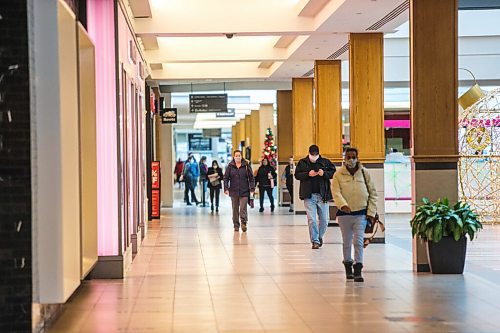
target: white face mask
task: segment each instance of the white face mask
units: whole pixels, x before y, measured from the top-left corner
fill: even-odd
[[[242,158],[240,157],[234,157],[235,162],[241,162]]]
[[[347,167],[351,168],[355,168],[358,162],[358,160],[356,159],[347,159],[345,163]]]
[[[310,161],[314,163],[318,160],[319,156],[320,155],[313,155],[309,154],[309,157]]]

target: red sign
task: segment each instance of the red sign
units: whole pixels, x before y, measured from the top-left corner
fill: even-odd
[[[153,161],[152,164],[152,189],[160,189],[160,161]]]
[[[160,218],[160,190],[156,189],[157,190],[153,189],[152,192],[152,206],[151,217],[154,218]]]
[[[151,210],[151,218],[160,218],[160,203],[161,205],[160,197],[161,175],[161,168],[160,161],[153,161],[151,166],[152,170],[151,177],[152,186],[151,205],[152,209]]]

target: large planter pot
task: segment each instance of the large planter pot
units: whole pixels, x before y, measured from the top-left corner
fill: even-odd
[[[462,274],[464,270],[465,260],[466,256],[467,240],[464,235],[459,241],[455,241],[453,237],[444,237],[438,242],[427,242],[428,256],[431,272],[434,274]]]

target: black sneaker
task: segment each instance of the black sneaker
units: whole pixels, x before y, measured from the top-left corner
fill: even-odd
[[[260,208],[259,211],[260,213],[264,212],[264,208]]]
[[[322,247],[323,243],[323,242],[322,238],[319,238],[320,244],[319,242],[319,247]]]
[[[192,206],[192,204],[191,203],[187,203],[187,206]]]
[[[241,226],[243,232],[246,232],[247,230],[247,224],[245,223],[244,222]]]
[[[271,212],[274,212],[275,208],[273,205],[271,208]]]
[[[317,243],[315,241],[312,245],[312,249],[319,249],[320,247],[321,246]]]

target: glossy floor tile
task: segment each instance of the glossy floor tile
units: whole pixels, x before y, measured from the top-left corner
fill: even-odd
[[[288,208],[281,208],[272,214],[267,210],[262,214],[251,210],[248,233],[233,232],[228,200],[224,200],[220,215],[210,215],[208,208],[186,207],[177,202],[175,209],[164,210],[160,221],[151,222],[148,234],[125,279],[85,281],[65,307],[63,314],[46,332],[235,332],[373,332],[394,333],[417,332],[434,333],[455,332],[472,333],[481,332],[500,333],[500,252],[498,227],[487,227],[476,242],[469,245],[469,255],[465,274],[458,276],[440,276],[428,274],[414,274],[411,270],[411,238],[406,215],[387,215],[387,243],[370,245],[365,252],[365,283],[345,282],[343,271],[339,228],[328,228],[323,247],[317,251],[310,248],[305,217],[288,214]]]

